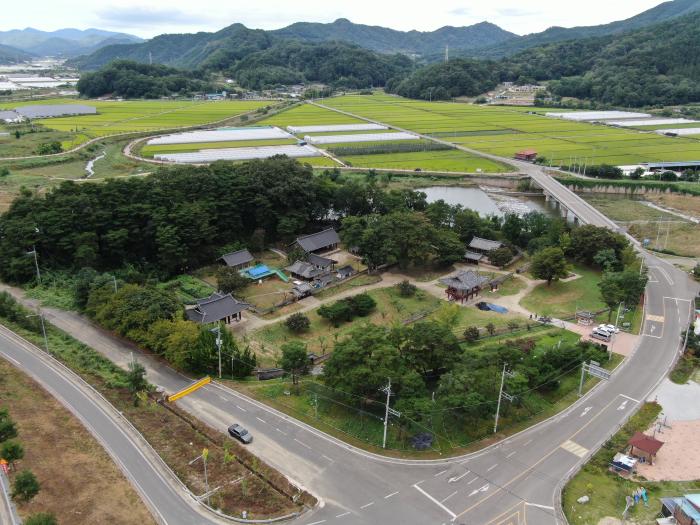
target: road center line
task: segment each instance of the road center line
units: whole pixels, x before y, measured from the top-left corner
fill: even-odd
[[[323,458],[331,462],[332,463],[335,461],[331,458],[325,455],[322,455]]]
[[[532,439],[529,440],[525,443],[523,445],[524,447],[528,445],[532,442]]]
[[[349,511],[338,515],[336,515],[336,518],[341,518],[350,514],[352,513]]]
[[[284,436],[288,435],[283,431],[278,428],[275,428],[275,430],[283,435],[286,435]]]
[[[263,423],[266,423],[266,421],[262,419],[261,418],[256,416],[256,419]]]
[[[494,464],[494,465],[488,468],[487,471],[488,472],[489,472],[494,469],[498,466],[498,464]]]
[[[294,437],[294,441],[298,443],[308,449],[311,450],[311,448],[310,446],[295,438]]]
[[[369,507],[373,505],[374,503],[374,501],[373,501],[371,502],[370,502],[360,507],[360,509],[364,509]]]
[[[433,502],[447,513],[454,519],[456,519],[457,515],[436,499],[416,484],[412,486]]]
[[[240,410],[244,412],[247,412],[246,409],[245,409],[238,405],[235,406]]]
[[[384,495],[384,499],[388,499],[394,496],[395,495],[399,494],[399,491],[395,491],[397,492],[394,492],[385,496]]]
[[[507,455],[506,458],[507,459],[508,459],[517,453],[515,452],[517,451],[513,451]]]

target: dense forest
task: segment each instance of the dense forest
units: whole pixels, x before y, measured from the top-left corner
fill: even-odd
[[[150,65],[122,60],[111,63],[97,72],[87,73],[82,75],[77,85],[77,89],[82,96],[91,97],[97,97],[107,94],[111,94],[127,98],[159,98],[163,96],[178,95],[187,95],[194,92],[207,91],[213,89],[211,84],[193,77],[191,73],[160,65]]]
[[[550,80],[549,91],[556,97],[573,97],[610,105],[639,107],[650,105],[681,104],[700,100],[700,13],[696,13],[651,27],[619,35],[575,40],[533,48],[512,57],[496,62],[480,62],[472,60],[455,60],[446,64],[427,66],[402,79],[394,79],[387,84],[390,91],[408,97],[426,99],[441,99],[463,95],[472,96],[496,86],[499,81],[531,82]]]

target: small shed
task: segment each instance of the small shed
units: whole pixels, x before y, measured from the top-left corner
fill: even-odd
[[[664,443],[656,439],[641,432],[636,432],[630,439],[628,442],[629,450],[628,454],[639,459],[640,461],[653,464],[656,455]]]
[[[336,276],[339,279],[345,279],[355,274],[356,272],[354,268],[350,265],[346,265],[342,267],[337,269]]]
[[[225,254],[218,259],[218,261],[227,266],[236,269],[244,269],[252,266],[254,259],[251,253],[246,249],[236,251]]]
[[[535,149],[526,149],[521,151],[520,151],[515,154],[515,159],[524,161],[533,162],[536,160],[538,153]]]
[[[585,326],[590,326],[595,323],[595,316],[592,312],[586,311],[577,311],[575,315],[576,320],[578,324]]]

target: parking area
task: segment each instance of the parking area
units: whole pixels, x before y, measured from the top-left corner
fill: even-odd
[[[566,329],[579,334],[585,339],[597,343],[612,344],[612,350],[616,353],[628,357],[632,355],[636,349],[639,341],[640,336],[624,332],[620,332],[615,335],[610,343],[605,342],[591,337],[590,335],[595,326],[586,326],[571,322],[563,321],[564,327]]]

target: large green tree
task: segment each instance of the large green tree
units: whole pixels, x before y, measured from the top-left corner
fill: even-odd
[[[547,280],[548,287],[554,281],[566,277],[569,271],[569,266],[562,250],[556,247],[552,247],[543,249],[534,255],[530,269],[532,274],[535,278]]]

